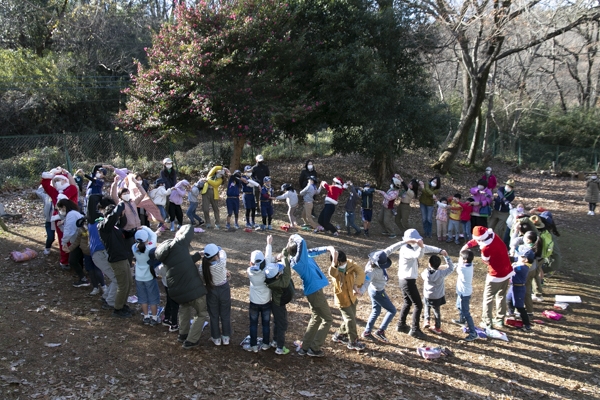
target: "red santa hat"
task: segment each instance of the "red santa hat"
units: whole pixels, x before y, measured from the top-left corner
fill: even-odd
[[[56,174],[52,179],[52,186],[56,188],[61,194],[64,189],[64,186],[62,189],[58,187],[57,186],[56,182],[58,181],[56,180],[62,180],[65,187],[70,185],[70,182],[68,177],[62,174]]]
[[[493,230],[482,226],[475,226],[472,231],[473,237],[480,245],[489,245],[493,240],[495,235]]]
[[[341,186],[343,185],[343,181],[342,178],[338,177],[334,177],[333,180],[333,182]]]

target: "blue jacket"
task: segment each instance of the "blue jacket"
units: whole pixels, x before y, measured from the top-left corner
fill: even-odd
[[[238,178],[237,178],[233,176],[229,179],[227,190],[227,197],[239,197],[240,192],[241,182]]]
[[[529,272],[529,267],[526,265],[518,263],[517,263],[513,265],[513,269],[515,273],[516,274],[512,277],[512,281],[513,285],[517,284],[520,285],[525,284],[527,279],[527,276]]]
[[[506,213],[510,211],[509,204],[513,201],[515,197],[514,190],[506,193],[504,187],[500,187],[497,191],[498,196],[494,200],[494,209],[501,212],[506,212]]]
[[[297,255],[291,258],[291,266],[300,276],[303,282],[304,290],[304,295],[307,296],[318,291],[327,286],[328,286],[329,282],[327,278],[313,258],[328,251],[326,247],[320,247],[308,250],[305,241],[300,235],[294,234],[289,238],[297,244]]]
[[[89,243],[90,251],[90,255],[93,255],[95,252],[105,250],[105,247],[100,237],[97,226],[96,222],[88,225]]]

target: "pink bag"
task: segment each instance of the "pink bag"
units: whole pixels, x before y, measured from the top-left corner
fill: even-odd
[[[550,319],[556,320],[560,320],[563,316],[563,315],[556,312],[552,310],[546,310],[542,312],[542,315]]]
[[[37,252],[29,248],[26,248],[26,249],[20,252],[21,251],[11,251],[10,255],[13,260],[17,262],[22,262],[30,260],[36,257],[37,257]]]

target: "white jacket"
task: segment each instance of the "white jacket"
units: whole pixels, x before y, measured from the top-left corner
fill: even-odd
[[[164,186],[158,186],[160,187],[154,189],[150,191],[149,195],[152,200],[155,204],[156,205],[165,206],[167,201],[167,196],[169,196],[171,192],[171,189],[166,190]]]
[[[61,241],[61,245],[64,246],[68,243],[73,239],[74,239],[77,233],[76,221],[85,216],[77,211],[73,210],[66,214],[66,216],[63,222],[63,236]]]

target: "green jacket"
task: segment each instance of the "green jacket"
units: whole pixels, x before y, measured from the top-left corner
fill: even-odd
[[[284,257],[284,261],[285,265],[284,269],[283,274],[271,280],[267,280],[267,286],[271,289],[272,295],[272,301],[275,305],[280,306],[280,301],[283,291],[289,286],[291,279],[291,269],[289,261],[289,257]]]
[[[439,189],[432,189],[429,183],[430,182],[426,182],[419,198],[420,203],[421,203],[427,206],[434,206],[436,202],[432,199],[435,194],[436,196],[439,191]]]

